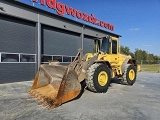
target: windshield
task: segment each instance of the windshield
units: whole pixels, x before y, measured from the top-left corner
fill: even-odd
[[[103,38],[102,40],[101,49],[99,49],[103,52],[109,53],[110,43],[109,45],[109,40],[107,38]]]

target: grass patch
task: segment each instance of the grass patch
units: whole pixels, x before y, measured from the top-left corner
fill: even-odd
[[[151,71],[160,72],[160,64],[143,64],[145,65],[141,65],[141,70],[144,71]]]

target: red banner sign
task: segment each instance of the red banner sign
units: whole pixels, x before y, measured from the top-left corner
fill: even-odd
[[[112,31],[114,30],[114,26],[111,24],[107,22],[101,21],[103,20],[98,20],[93,14],[89,14],[91,15],[81,12],[81,11],[68,6],[60,2],[58,2],[55,0],[34,0],[32,1],[37,3],[38,1],[40,4],[45,6],[45,5],[50,8],[56,10],[57,13],[62,16],[66,14],[69,15],[73,16],[74,17],[78,17],[76,18],[81,19],[87,22],[91,23],[95,25],[97,25],[104,28],[108,29]]]

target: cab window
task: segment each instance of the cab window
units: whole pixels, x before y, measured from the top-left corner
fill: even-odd
[[[112,41],[112,54],[117,54],[117,41],[113,40]]]
[[[103,38],[102,41],[101,47],[101,51],[105,52],[109,54],[110,52],[110,43],[108,39],[107,38]]]

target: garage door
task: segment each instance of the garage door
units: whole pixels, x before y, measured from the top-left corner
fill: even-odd
[[[50,27],[46,26],[42,26],[42,62],[47,64],[48,60],[57,60],[62,63],[66,63],[66,64],[71,62],[74,58],[74,57],[77,53],[79,48],[80,48],[81,44],[81,39],[80,34],[64,30]]]
[[[88,36],[84,35],[84,43],[83,41],[84,45],[83,43],[83,49],[84,53],[89,53],[87,52],[92,53],[93,51],[94,43],[93,39],[95,38]]]
[[[0,46],[0,83],[15,82],[19,81],[30,80],[34,78],[35,72],[36,61],[35,42],[35,25],[36,24],[25,21],[13,18],[14,17],[10,17],[2,16],[1,14],[0,21]]]

